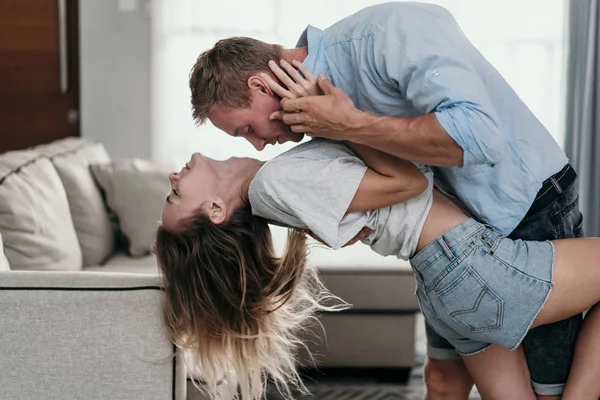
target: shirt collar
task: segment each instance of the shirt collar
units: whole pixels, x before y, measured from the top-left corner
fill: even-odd
[[[313,74],[315,76],[322,72],[327,73],[326,68],[326,64],[324,58],[323,31],[311,25],[308,25],[301,35],[297,42],[296,47],[308,46],[308,54],[303,63]]]

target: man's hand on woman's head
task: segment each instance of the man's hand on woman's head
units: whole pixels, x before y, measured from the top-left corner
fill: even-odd
[[[290,99],[284,97],[281,101],[282,111],[280,120],[291,126],[292,131],[305,133],[310,136],[327,138],[334,140],[349,140],[353,129],[358,129],[365,114],[356,108],[349,97],[339,88],[335,87],[324,74],[320,74],[317,80],[318,85],[324,95]]]
[[[268,65],[274,74],[285,87],[274,81],[268,74],[262,73],[261,75],[267,82],[272,90],[283,99],[292,99],[322,94],[316,79],[305,65],[298,61],[293,60],[291,65],[285,60],[280,61],[281,68],[275,61],[271,60]],[[302,76],[298,71],[302,72]]]
[[[354,127],[360,123],[361,112],[356,109],[348,96],[340,89],[334,86],[324,74],[320,74],[317,80],[304,64],[295,60],[290,64],[282,59],[279,66],[275,61],[269,61],[269,66],[273,73],[279,80],[281,84],[272,79],[267,73],[260,74],[267,82],[272,91],[282,98],[281,102],[282,110],[271,114],[270,119],[278,119],[289,125],[293,132],[305,133],[310,136],[321,137],[337,140],[347,140],[347,135]]]

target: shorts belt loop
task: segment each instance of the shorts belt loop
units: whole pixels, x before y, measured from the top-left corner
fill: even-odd
[[[563,192],[563,190],[561,186],[558,182],[556,178],[553,175],[550,179],[551,182],[555,189],[557,190],[558,194],[562,194]]]
[[[444,240],[443,237],[439,237],[437,240],[438,243],[442,248],[447,257],[452,261],[453,261],[455,257],[454,255],[447,244]]]
[[[494,242],[489,251],[489,254],[492,255],[495,253],[498,247],[499,246],[502,239],[502,237],[498,237]]]

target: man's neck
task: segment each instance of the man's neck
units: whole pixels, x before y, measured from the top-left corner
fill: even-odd
[[[302,47],[287,49],[282,50],[282,58],[286,61],[290,63],[294,60],[301,61],[299,62],[304,62],[308,54],[308,46],[302,46]]]

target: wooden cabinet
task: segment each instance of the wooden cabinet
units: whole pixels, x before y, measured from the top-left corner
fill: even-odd
[[[69,136],[78,136],[80,131],[79,114],[79,81],[78,0],[0,0],[0,152],[27,147]]]

